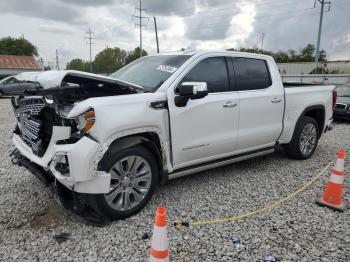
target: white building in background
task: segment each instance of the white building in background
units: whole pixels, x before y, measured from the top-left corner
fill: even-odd
[[[299,62],[297,63],[279,63],[277,64],[281,75],[293,75],[310,74],[315,68],[315,63],[313,62]],[[319,67],[323,67],[328,70],[329,73],[334,74],[350,74],[350,60],[347,60],[343,61],[329,61],[325,64],[321,63],[320,62]]]

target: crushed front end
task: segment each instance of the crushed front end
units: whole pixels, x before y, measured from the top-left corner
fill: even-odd
[[[59,182],[69,189],[79,193],[97,194],[108,193],[110,189],[110,174],[97,170],[99,156],[101,149],[100,143],[89,134],[90,129],[94,128],[95,118],[94,108],[90,108],[75,117],[67,117],[73,108],[82,101],[92,97],[96,97],[129,94],[137,91],[129,87],[123,85],[115,80],[91,74],[73,71],[58,71],[39,74],[35,86],[39,88],[29,90],[12,97],[12,103],[16,120],[16,124],[13,137],[13,142],[17,150],[16,157],[26,159],[28,163],[32,163],[42,168],[48,176],[53,176],[56,182]]]
[[[13,138],[13,142],[20,154],[31,162],[35,163],[47,171],[48,175],[53,175],[56,180],[68,188],[81,193],[105,193],[109,191],[110,175],[104,172],[96,170],[95,160],[101,145],[89,136],[81,135],[78,125],[75,120],[66,118],[56,113],[52,101],[48,101],[45,97],[31,96],[27,97],[13,99],[14,110],[17,122]]]

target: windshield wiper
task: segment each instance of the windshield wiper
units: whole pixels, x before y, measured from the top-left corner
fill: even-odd
[[[119,79],[115,79],[115,80],[128,87],[130,87],[134,89],[135,90],[143,91],[144,93],[145,89],[143,87],[129,82],[124,81]]]

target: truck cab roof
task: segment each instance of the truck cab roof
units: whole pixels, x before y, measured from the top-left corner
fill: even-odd
[[[192,56],[196,55],[200,56],[201,55],[211,55],[209,54],[221,55],[219,54],[231,56],[233,55],[236,56],[253,57],[252,56],[266,59],[269,58],[271,59],[272,57],[267,55],[261,54],[250,53],[244,52],[233,51],[221,50],[187,50],[183,51],[175,51],[167,52],[156,54],[154,55],[188,55]]]

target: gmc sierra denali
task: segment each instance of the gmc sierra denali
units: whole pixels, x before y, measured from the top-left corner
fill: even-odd
[[[293,83],[283,84],[274,60],[268,56],[236,52],[188,51],[147,56],[130,63],[109,77],[75,71],[47,71],[28,78],[28,89],[13,95],[12,100],[16,121],[13,142],[20,155],[31,163],[42,167],[49,176],[53,176],[56,182],[76,194],[81,194],[89,205],[102,215],[111,219],[122,219],[137,213],[146,205],[156,188],[168,180],[223,165],[274,152],[278,147],[284,147],[291,157],[297,159],[307,159],[311,157],[323,132],[327,131],[331,122],[336,97],[333,86],[301,85]]]

